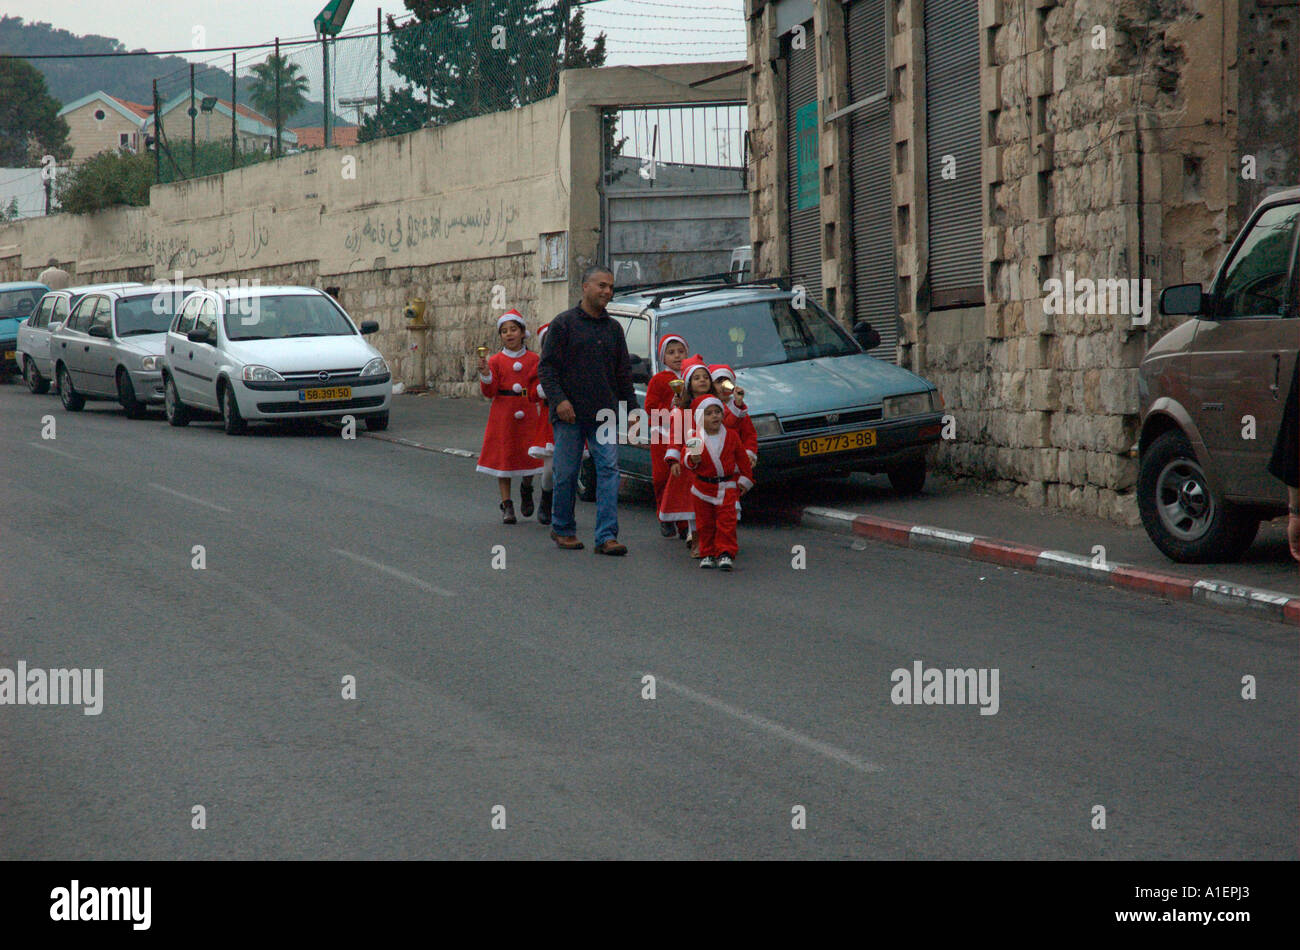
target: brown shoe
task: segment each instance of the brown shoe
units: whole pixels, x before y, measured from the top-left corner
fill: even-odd
[[[594,547],[594,553],[613,556],[621,556],[627,553],[627,547],[614,539],[609,539]]]
[[[549,535],[559,548],[569,550],[576,550],[584,548],[584,544],[573,536],[561,536],[552,530]]]

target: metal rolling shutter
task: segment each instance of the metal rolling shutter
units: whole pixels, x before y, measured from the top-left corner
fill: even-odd
[[[854,322],[866,320],[880,333],[881,343],[872,354],[882,359],[895,360],[900,328],[896,269],[892,183],[892,113],[888,87],[888,67],[889,17],[887,0],[855,0],[846,10],[850,105],[875,97],[875,101],[848,114],[849,123],[854,295]]]
[[[982,270],[981,145],[978,5],[967,0],[925,0],[924,11],[926,67],[928,216],[930,309],[983,304],[984,299]],[[955,178],[943,178],[944,156],[953,156]]]
[[[787,124],[787,187],[789,271],[793,281],[804,286],[813,299],[822,303],[822,267],[820,206],[798,209],[799,166],[796,115],[799,109],[817,101],[817,75],[813,25],[811,19],[805,23],[806,49],[793,48],[786,38],[787,82],[786,110]]]

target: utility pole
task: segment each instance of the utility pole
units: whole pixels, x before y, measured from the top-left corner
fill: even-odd
[[[376,137],[382,137],[382,49],[383,15],[382,7],[378,7],[377,12],[377,58],[376,115]]]
[[[322,32],[321,39],[322,62],[323,134],[323,147],[328,148],[330,144],[330,135],[329,122],[330,118],[329,91],[328,38]]]
[[[196,121],[197,111],[195,105],[195,68],[194,64],[190,64],[190,96],[189,115],[191,119],[191,177],[195,176],[196,148]]]
[[[161,184],[161,129],[160,106],[157,87],[157,79],[155,78],[152,85],[153,95],[153,112],[155,164],[155,183]]]
[[[232,52],[231,89],[231,169],[237,167],[238,163],[236,109],[236,101],[237,91],[236,86],[237,54]]]
[[[276,132],[275,149],[276,159],[282,156],[282,126],[283,122],[281,114],[281,78],[280,41],[278,35],[275,39],[275,128]]]

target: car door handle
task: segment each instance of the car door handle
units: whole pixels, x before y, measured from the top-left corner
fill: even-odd
[[[1280,377],[1281,353],[1273,353],[1274,363],[1274,378],[1269,388],[1275,400],[1278,398]]]
[[[90,351],[90,347],[91,346],[87,345],[83,347],[85,352],[89,352]]]
[[[193,358],[193,353],[192,351],[188,354],[188,357],[191,361]]]

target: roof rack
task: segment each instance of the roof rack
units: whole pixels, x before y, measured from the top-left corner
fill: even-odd
[[[711,281],[729,284],[734,284],[734,275],[729,272],[721,272],[683,279],[657,281],[624,286],[616,289],[616,294],[632,293],[660,287],[676,287],[689,283],[699,283]]]
[[[728,283],[724,285],[701,288],[693,288],[676,292],[665,292],[655,294],[649,306],[657,309],[664,300],[677,299],[709,293],[722,289],[727,290],[746,287],[776,287],[784,291],[788,291],[792,288],[788,277],[774,277]],[[678,282],[679,285],[687,282]]]

